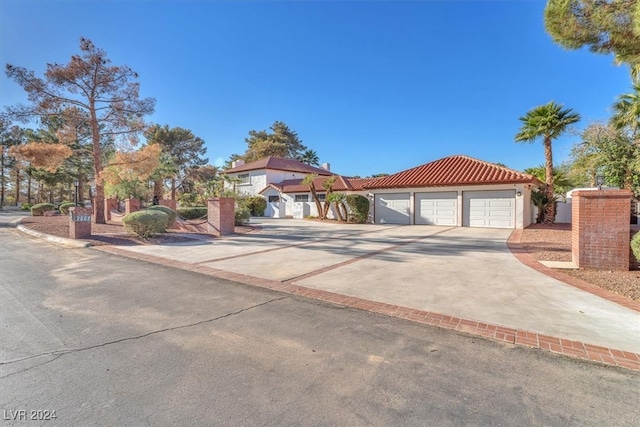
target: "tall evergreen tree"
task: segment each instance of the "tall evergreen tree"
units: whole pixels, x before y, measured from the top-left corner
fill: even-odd
[[[544,15],[546,30],[551,35],[555,42],[568,49],[579,49],[587,46],[592,52],[602,54],[613,54],[615,59],[616,63],[629,65],[633,78],[640,79],[640,2],[636,0],[548,0]]]
[[[16,165],[16,159],[11,154],[10,149],[24,143],[24,130],[17,126],[11,124],[8,120],[0,118],[0,207],[4,206],[9,178],[9,173]],[[19,201],[19,178],[18,180],[18,187],[16,191],[16,205]]]
[[[156,175],[154,190],[154,195],[160,197],[163,195],[158,193],[158,184],[162,179],[167,178],[171,180],[171,198],[176,201],[176,189],[186,177],[189,169],[200,167],[208,164],[208,159],[203,157],[206,153],[205,141],[194,135],[192,131],[179,127],[171,128],[167,125],[162,126],[158,125],[154,125],[146,131],[146,136],[148,144],[158,144],[162,149],[163,156],[161,170]]]
[[[243,155],[231,155],[236,159],[241,158],[247,163],[269,156],[299,160],[306,149],[296,132],[291,130],[284,122],[277,121],[269,128],[271,132],[265,130],[257,131],[253,130],[249,132],[249,137],[244,140],[247,144],[247,149]]]
[[[35,118],[44,118],[66,114],[65,122],[76,124],[86,121],[91,131],[91,138],[95,185],[96,190],[94,214],[96,223],[105,223],[104,207],[103,159],[101,143],[106,136],[129,143],[136,140],[139,133],[145,129],[144,117],[154,111],[155,100],[151,98],[140,99],[139,92],[138,74],[127,66],[113,66],[105,51],[96,47],[89,39],[80,38],[80,54],[73,55],[68,64],[48,64],[43,78],[36,77],[34,72],[18,66],[7,64],[6,75],[20,85],[28,94],[29,104],[15,106],[8,109],[7,114],[14,118],[28,120]]]

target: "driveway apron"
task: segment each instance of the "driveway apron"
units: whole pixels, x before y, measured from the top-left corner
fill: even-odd
[[[640,353],[640,313],[611,302],[547,276],[520,263],[507,248],[506,241],[512,230],[426,226],[358,225],[331,224],[301,220],[257,219],[261,232],[204,242],[158,246],[119,247],[124,250],[222,270],[391,304],[449,315],[632,352]]]

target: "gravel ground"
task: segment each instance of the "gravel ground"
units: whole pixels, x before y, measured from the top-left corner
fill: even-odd
[[[127,234],[120,222],[111,222],[107,224],[92,224],[92,234],[91,239],[87,239],[94,245],[146,245],[161,244],[190,241],[194,239],[200,239],[204,236],[212,237],[204,233],[202,220],[183,222],[181,226],[162,235],[146,240],[142,240]],[[523,248],[532,254],[536,260],[571,261],[571,224],[556,224],[552,225],[534,224],[523,231],[521,242]],[[563,273],[579,278],[587,282],[640,302],[640,271],[636,270],[627,272],[611,271],[580,270],[563,270]],[[34,230],[61,237],[69,237],[68,216],[55,216],[53,217],[27,217],[21,222],[25,226]],[[247,233],[256,229],[250,226],[236,227],[236,233]],[[187,236],[193,233],[193,239]]]
[[[555,224],[551,225],[535,224],[523,230],[521,245],[538,260],[561,261],[571,261],[571,224]],[[618,294],[626,296],[640,302],[640,271],[605,271],[582,269],[576,270],[561,270],[565,274],[579,278],[587,282]]]
[[[173,229],[164,234],[144,240],[126,233],[121,223],[116,221],[110,221],[106,224],[92,224],[92,236],[87,241],[96,246],[103,245],[145,245],[162,244],[200,240],[204,237],[209,238],[214,237],[204,232],[203,220],[183,221],[181,226]],[[51,235],[69,238],[69,220],[67,216],[60,215],[51,217],[28,217],[22,220],[21,224],[28,228]],[[239,234],[246,234],[256,229],[250,226],[237,226],[234,231]],[[192,239],[189,235],[193,235]]]

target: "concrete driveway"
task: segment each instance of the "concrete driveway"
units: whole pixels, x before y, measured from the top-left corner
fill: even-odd
[[[511,230],[428,226],[360,225],[332,224],[302,220],[255,219],[251,221],[263,228],[260,232],[207,241],[159,246],[124,246],[120,249],[280,282],[284,282],[360,298],[459,317],[607,347],[640,353],[640,313],[553,279],[522,264],[508,250],[506,242]]]

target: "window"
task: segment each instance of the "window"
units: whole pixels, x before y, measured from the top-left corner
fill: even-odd
[[[296,194],[295,197],[294,201],[297,202],[308,202],[308,195],[306,194]]]
[[[250,176],[247,172],[247,174],[240,174],[237,176],[238,182],[241,185],[246,184],[250,184]]]
[[[268,197],[268,202],[272,203],[281,201],[278,195],[272,195]]]
[[[326,195],[324,194],[318,194],[318,199],[320,202],[324,202],[325,201]]]

